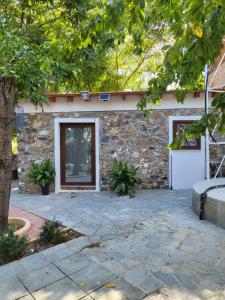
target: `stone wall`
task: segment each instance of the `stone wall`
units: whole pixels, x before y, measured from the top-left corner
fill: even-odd
[[[28,191],[32,189],[26,182],[25,174],[33,161],[51,158],[54,162],[54,117],[75,117],[80,118],[84,117],[99,118],[100,122],[100,185],[102,190],[109,190],[109,179],[108,175],[112,165],[114,157],[134,165],[140,167],[140,176],[143,181],[142,188],[168,188],[168,177],[169,159],[167,147],[169,139],[168,128],[168,117],[171,115],[200,115],[203,111],[199,109],[176,109],[174,110],[157,110],[151,115],[145,118],[142,112],[134,111],[117,111],[66,113],[44,113],[26,114],[25,119],[25,128],[20,130],[19,139],[19,152],[18,157],[20,185],[21,190]]]

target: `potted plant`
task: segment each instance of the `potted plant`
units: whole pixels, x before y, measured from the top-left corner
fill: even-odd
[[[138,166],[137,168],[131,165],[130,166],[126,163],[121,162],[123,161],[114,160],[114,163],[111,171],[109,175],[110,176],[110,180],[111,186],[119,196],[128,194],[131,196],[133,196],[135,192],[135,186],[142,183],[141,179],[137,178],[138,168],[139,170]]]
[[[39,162],[33,162],[30,169],[27,173],[26,175],[30,183],[37,184],[40,186],[42,193],[42,195],[48,195],[49,193],[49,187],[52,182],[54,182],[55,178],[55,170],[50,159]]]

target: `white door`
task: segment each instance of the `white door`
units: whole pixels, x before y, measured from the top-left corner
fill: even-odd
[[[192,188],[193,184],[198,181],[205,179],[205,138],[201,137],[200,139],[194,139],[190,141],[183,143],[180,150],[176,150],[170,151],[170,187],[174,189],[181,189]],[[174,138],[179,132],[183,128],[195,120],[201,119],[199,116],[169,116],[169,142],[171,143]]]

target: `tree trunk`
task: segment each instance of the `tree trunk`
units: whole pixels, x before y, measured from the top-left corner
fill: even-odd
[[[12,173],[12,124],[14,117],[14,108],[13,104],[14,98],[14,88],[11,80],[0,77],[0,233],[6,232],[8,225],[8,220],[9,202],[11,185]]]

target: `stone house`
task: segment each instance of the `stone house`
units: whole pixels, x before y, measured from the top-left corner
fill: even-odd
[[[136,109],[136,104],[144,94],[141,90],[133,92],[90,93],[49,94],[49,104],[41,108],[36,108],[27,101],[21,102],[18,117],[24,119],[19,129],[18,142],[19,147],[18,151],[19,181],[20,189],[26,191],[33,189],[27,182],[25,174],[33,161],[41,160],[49,158],[54,162],[56,171],[55,192],[74,190],[91,190],[96,191],[109,189],[109,172],[115,158],[140,167],[140,176],[143,181],[142,188],[190,188],[194,182],[205,178],[205,138],[195,139],[183,144],[181,149],[176,151],[169,151],[167,146],[181,129],[188,124],[201,117],[204,112],[204,94],[196,92],[189,94],[183,104],[177,102],[172,92],[162,93],[162,100],[159,106],[154,106],[152,114],[146,117]]]

